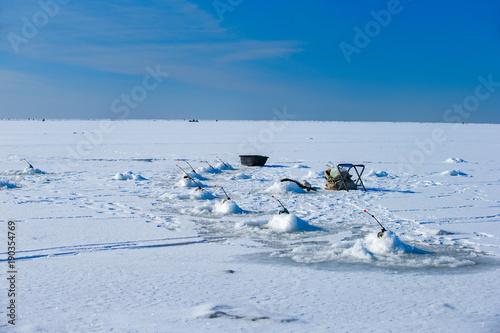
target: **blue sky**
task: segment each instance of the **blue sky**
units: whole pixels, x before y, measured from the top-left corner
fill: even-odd
[[[202,1],[172,0],[154,1],[82,1],[70,0],[12,1],[2,0],[0,4],[0,118],[68,118],[91,119],[99,118],[224,119],[273,119],[273,108],[286,109],[297,120],[416,121],[434,122],[453,121],[500,123],[500,1],[490,0],[428,1],[424,0],[356,1],[290,1],[228,0]]]

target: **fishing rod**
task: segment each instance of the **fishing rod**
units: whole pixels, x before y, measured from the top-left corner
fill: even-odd
[[[208,166],[214,170],[216,169],[211,165],[210,164],[208,161],[201,161],[199,162],[204,162],[208,164]]]
[[[276,199],[281,206],[283,207],[283,211],[280,211],[279,214],[281,215],[282,213],[286,214],[290,214],[286,207],[282,204],[280,200],[278,199],[273,195],[272,198]]]
[[[223,191],[227,199],[223,201],[225,202],[227,200],[231,200],[231,199],[226,192],[223,187],[219,186],[219,189],[220,187]],[[214,187],[217,187],[217,185],[214,185]]]
[[[186,160],[182,160],[187,163],[191,169],[193,173],[197,173],[196,172],[189,162],[186,161]]]
[[[366,211],[368,210],[364,210],[365,214],[366,213],[375,219],[380,226],[381,228],[381,230],[377,235],[378,238],[382,238],[383,235],[386,230],[374,215],[369,213],[369,212]]]
[[[178,167],[186,174],[187,178],[194,182],[198,187],[198,189],[203,191],[203,190],[199,184],[186,172],[183,168],[177,165],[176,166]]]
[[[30,162],[25,159],[20,160],[23,161],[25,161],[29,166],[30,169],[34,169],[34,168]]]
[[[228,166],[222,159],[218,158],[218,156],[215,157],[220,160],[225,167],[229,167]]]

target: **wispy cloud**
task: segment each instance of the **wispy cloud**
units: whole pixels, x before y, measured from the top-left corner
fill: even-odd
[[[31,88],[35,87],[39,87],[47,84],[46,80],[38,76],[25,73],[24,72],[5,69],[0,68],[0,90],[5,93],[10,93],[22,91]]]
[[[139,1],[125,1],[106,3],[100,1],[72,2],[61,8],[58,14],[26,45],[21,48],[21,56],[70,65],[89,67],[100,71],[133,74],[141,74],[145,66],[152,63],[161,63],[167,66],[179,67],[188,66],[210,66],[214,63],[224,63],[238,61],[253,61],[278,57],[283,57],[302,51],[297,41],[253,41],[243,40],[223,28],[215,17],[186,0],[170,0],[166,1],[151,1],[148,6]],[[13,3],[4,4],[4,14],[10,17],[4,30],[19,33],[22,24],[21,16],[31,17],[29,14],[41,8],[21,6]],[[2,51],[12,51],[8,42],[4,40],[1,46]]]
[[[216,61],[224,62],[243,61],[249,61],[281,57],[285,57],[295,53],[304,51],[305,50],[299,47],[300,42],[293,41],[268,41],[264,42],[256,41],[241,42],[237,45],[232,45],[231,50],[227,50],[228,53],[215,58]]]

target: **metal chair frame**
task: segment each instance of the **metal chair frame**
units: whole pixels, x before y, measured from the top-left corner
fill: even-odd
[[[348,174],[352,168],[356,172],[357,178],[353,180],[357,187],[358,186],[362,186],[366,193],[366,189],[364,184],[361,178],[361,176],[364,172],[365,166],[361,164],[356,164],[356,165],[348,163],[342,163],[337,165],[337,169],[345,189],[348,191],[348,187],[346,185],[346,181],[342,175],[340,168],[347,168],[347,170]],[[360,168],[362,172],[359,172],[358,168]]]

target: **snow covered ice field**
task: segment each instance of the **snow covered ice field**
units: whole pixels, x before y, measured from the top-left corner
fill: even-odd
[[[129,121],[1,121],[0,180],[1,222],[0,331],[39,332],[368,332],[500,332],[500,153],[500,125],[394,123],[201,121],[197,124],[180,121]],[[366,191],[325,191],[323,173],[326,163],[364,163]],[[16,222],[17,280],[15,329],[7,323],[7,223],[10,219]],[[255,153],[270,156],[265,167],[241,167],[238,154]],[[282,178],[305,180],[321,190],[309,193],[290,183],[279,183]],[[204,189],[196,192],[196,184],[185,180],[177,164],[189,172]],[[375,237],[380,228],[364,209],[375,215],[388,231],[381,239]],[[277,215],[282,208],[272,196],[279,198],[292,215]],[[227,203],[221,185],[232,199]],[[27,159],[36,169],[29,169],[23,159]],[[185,159],[199,172],[193,174]],[[217,156],[232,167],[223,166]]]

